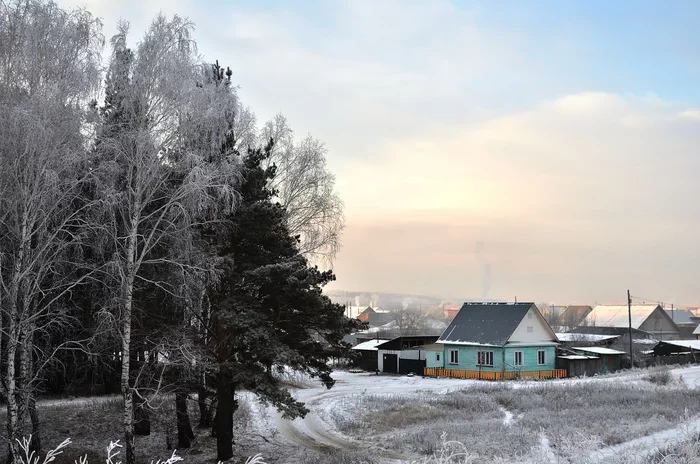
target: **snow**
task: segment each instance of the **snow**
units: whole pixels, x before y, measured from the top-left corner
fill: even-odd
[[[638,329],[646,321],[653,311],[660,306],[656,304],[643,304],[639,305],[632,305],[629,310],[627,305],[597,305],[586,318],[592,326],[609,327],[628,327],[630,324],[630,313],[631,315],[631,327]]]
[[[696,350],[700,350],[700,340],[664,340],[663,343],[675,346]]]
[[[599,342],[611,340],[619,338],[619,335],[602,335],[598,334],[578,333],[570,333],[557,333],[555,334],[559,340],[565,342],[576,341]]]
[[[333,372],[336,383],[330,391],[318,383],[310,388],[296,389],[292,392],[296,398],[304,402],[311,411],[304,419],[285,420],[271,407],[259,407],[252,415],[262,417],[255,420],[254,428],[262,432],[276,430],[285,441],[303,448],[320,451],[368,449],[384,462],[415,462],[417,457],[383,449],[380,444],[365,440],[360,442],[341,433],[335,425],[334,417],[350,417],[353,412],[347,410],[347,398],[356,395],[372,394],[401,395],[432,392],[442,394],[476,385],[496,385],[498,383],[468,379],[413,377],[393,375],[379,375],[367,373],[357,374],[344,371]],[[625,452],[650,452],[671,439],[680,439],[684,430],[694,426],[700,431],[700,418],[681,426],[611,447],[601,448],[589,456],[597,462],[604,462]],[[553,386],[595,382],[623,382],[628,385],[636,385],[647,372],[642,369],[582,379],[561,379],[546,381]],[[682,379],[691,388],[700,386],[700,366],[672,369],[671,374]],[[552,459],[556,458],[546,436],[542,434],[540,444],[542,453]],[[510,411],[502,407],[504,426],[517,427],[517,422]],[[542,385],[541,381],[511,382],[512,388],[531,388]],[[251,398],[249,404],[258,403]]]
[[[599,359],[598,357],[594,356],[574,355],[565,355],[561,356],[557,357],[563,359],[576,360],[595,359]]]
[[[512,424],[513,418],[514,417],[513,413],[502,407],[500,408],[499,408],[502,413],[503,411],[504,415],[503,423],[505,426],[509,426]]]
[[[377,346],[390,340],[382,339],[375,339],[360,343],[357,345],[351,348],[352,350],[371,351],[378,351]]]
[[[604,355],[618,355],[627,354],[623,351],[621,351],[604,347],[571,347],[571,349],[576,350]]]

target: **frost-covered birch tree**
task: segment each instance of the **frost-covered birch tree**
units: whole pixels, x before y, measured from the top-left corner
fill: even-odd
[[[275,193],[285,212],[290,233],[300,236],[300,251],[313,261],[331,264],[340,246],[340,237],[344,224],[343,203],[335,189],[335,177],[328,168],[326,162],[327,149],[322,142],[309,135],[300,141],[296,141],[293,132],[284,116],[278,115],[270,121],[266,123],[260,132],[261,144],[271,139],[276,141],[271,156],[267,163],[276,165],[275,177],[270,180],[270,187]]]
[[[16,438],[22,437],[25,413],[29,412],[34,426],[34,448],[39,446],[39,422],[34,399],[40,373],[58,349],[73,342],[65,339],[58,347],[45,344],[38,350],[35,341],[70,318],[70,308],[66,303],[67,296],[91,274],[77,271],[80,266],[75,260],[84,239],[84,211],[88,205],[82,200],[83,186],[89,173],[85,168],[85,141],[83,136],[87,101],[99,86],[99,59],[102,43],[101,24],[84,10],[65,11],[52,2],[18,0],[0,3],[0,304],[2,331],[2,393],[7,402],[7,434],[11,461],[18,453]]]
[[[102,110],[103,127],[97,141],[97,159],[100,195],[106,207],[97,222],[103,226],[101,247],[111,253],[112,278],[118,290],[111,300],[121,339],[121,382],[124,410],[123,422],[126,463],[133,464],[135,458],[134,441],[134,393],[140,403],[147,402],[135,387],[129,355],[132,351],[132,325],[136,314],[149,310],[138,306],[137,293],[150,286],[177,296],[179,279],[173,281],[171,275],[206,272],[193,241],[193,231],[197,225],[231,212],[236,198],[235,189],[239,171],[237,160],[218,156],[220,149],[218,128],[227,128],[219,104],[213,106],[212,89],[201,84],[202,68],[195,54],[195,43],[190,37],[192,25],[178,16],[169,21],[160,15],[152,23],[144,38],[133,52],[127,47],[127,24],[120,25],[120,33],[112,39],[113,52],[107,83],[105,104]],[[156,266],[170,270],[160,275],[148,271]],[[199,139],[192,141],[192,132],[199,134]],[[204,124],[208,129],[204,134],[200,129]]]

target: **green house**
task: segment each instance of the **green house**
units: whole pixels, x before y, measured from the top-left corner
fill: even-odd
[[[436,343],[442,345],[442,350],[431,353],[426,358],[426,375],[442,375],[456,377],[497,380],[524,377],[550,378],[567,376],[565,371],[555,369],[556,346],[558,339],[534,303],[465,303]]]

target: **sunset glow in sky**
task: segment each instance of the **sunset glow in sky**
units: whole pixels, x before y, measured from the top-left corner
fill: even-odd
[[[373,0],[313,1],[61,0],[63,6],[84,6],[104,19],[106,37],[113,35],[119,17],[131,22],[134,42],[157,12],[187,16],[196,24],[195,36],[202,57],[231,67],[242,98],[263,122],[281,111],[300,137],[309,133],[327,143],[329,163],[346,206],[347,225],[334,269],[338,278],[329,288],[464,297],[572,303],[625,303],[626,292],[677,305],[700,305],[700,36],[696,33],[699,2],[482,1],[474,2]]]

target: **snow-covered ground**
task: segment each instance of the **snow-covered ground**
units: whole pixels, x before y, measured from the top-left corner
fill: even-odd
[[[257,413],[264,416],[257,419],[263,429],[274,427],[283,439],[289,443],[311,450],[323,452],[334,450],[371,450],[372,454],[382,458],[387,462],[411,462],[420,457],[384,449],[368,441],[360,442],[343,434],[335,427],[333,418],[343,413],[343,403],[350,395],[369,394],[399,395],[425,393],[441,394],[467,387],[471,385],[489,383],[484,381],[463,379],[413,377],[339,371],[333,374],[337,384],[329,390],[319,384],[310,383],[308,388],[294,390],[295,397],[306,403],[311,411],[305,419],[285,420],[273,408],[259,409]],[[638,455],[648,452],[677,438],[686,437],[689,429],[694,428],[700,430],[700,419],[691,418],[686,422],[675,428],[613,446],[600,449],[590,455],[593,460],[603,462],[632,450]],[[635,370],[609,375],[578,379],[565,379],[546,381],[554,386],[585,382],[613,382],[629,385],[641,383],[642,377],[649,372]],[[677,378],[681,378],[691,389],[700,386],[700,366],[672,369],[671,374]],[[502,409],[504,424],[517,428],[517,422],[510,411]],[[526,388],[543,383],[535,381],[520,381],[510,384],[515,388]],[[543,444],[548,442],[544,436]]]

